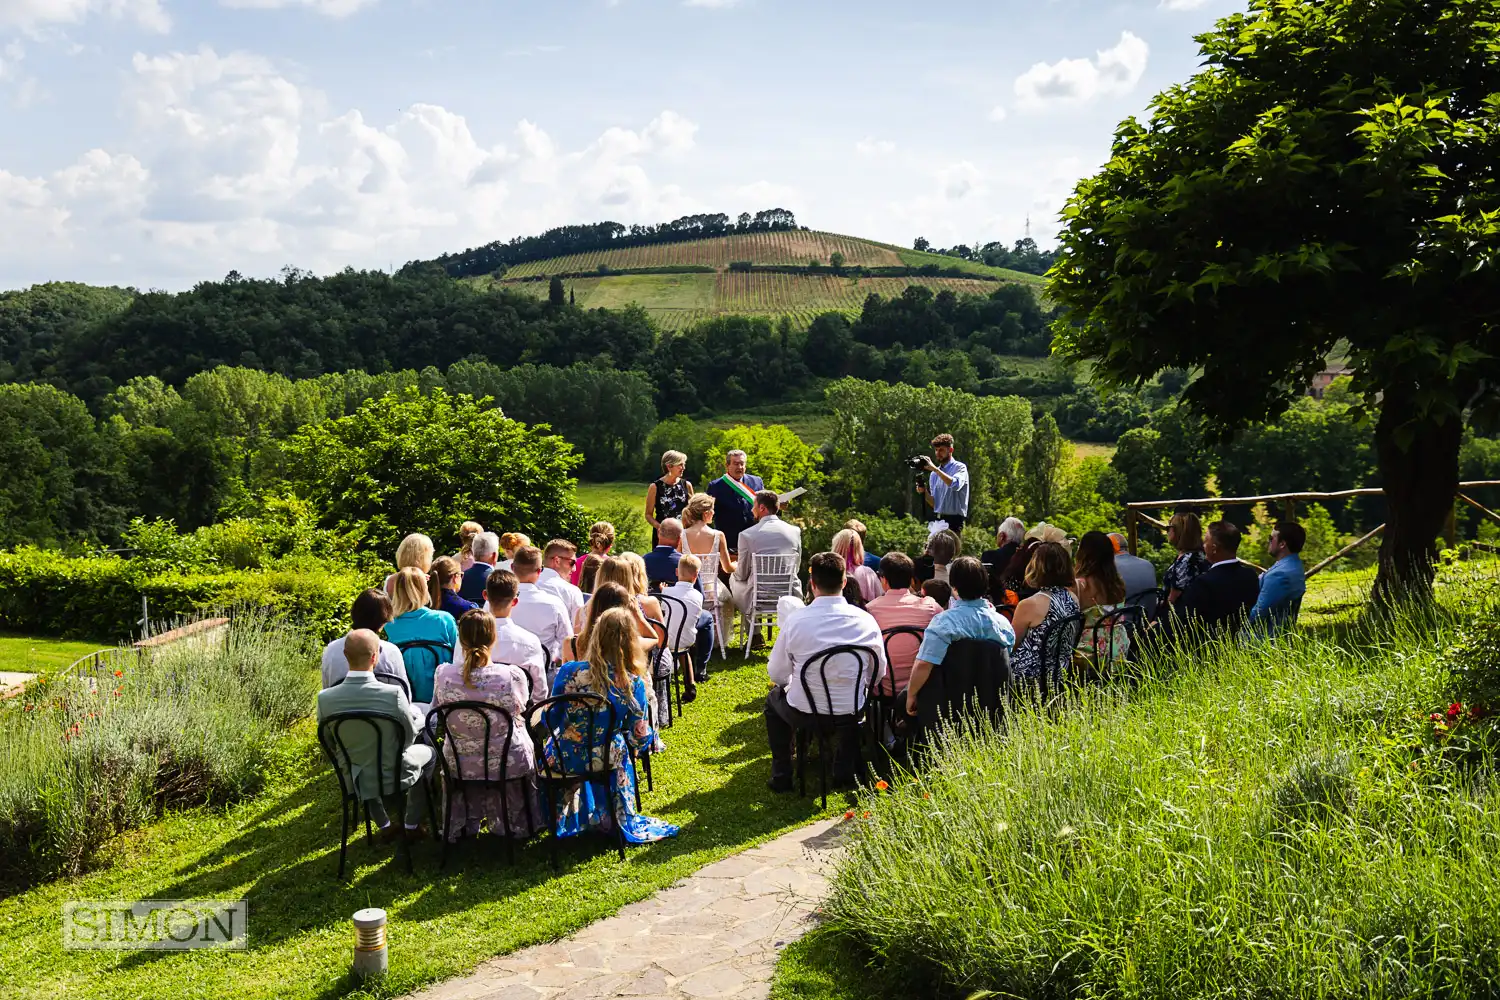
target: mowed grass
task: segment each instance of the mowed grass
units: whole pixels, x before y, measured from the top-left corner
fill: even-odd
[[[0,672],[18,672],[40,674],[52,673],[66,668],[82,657],[105,648],[112,648],[113,644],[102,641],[77,641],[9,634],[0,634]]]
[[[581,506],[597,510],[616,502],[628,503],[644,511],[645,498],[649,483],[628,481],[615,481],[613,482],[587,483],[579,482],[574,495]]]
[[[347,976],[352,946],[351,913],[366,906],[381,906],[390,914],[390,976],[374,993],[395,997],[467,971],[492,956],[565,935],[716,860],[825,815],[813,797],[774,796],[764,787],[770,772],[761,712],[768,685],[763,657],[714,661],[712,675],[676,726],[662,731],[668,751],[655,759],[656,791],[644,793],[644,812],[683,825],[679,838],[630,850],[623,865],[602,837],[563,843],[561,872],[551,871],[545,839],[524,845],[512,867],[496,845],[465,844],[439,873],[436,842],[417,847],[415,876],[393,861],[393,848],[351,843],[349,884],[336,880],[339,825],[336,782],[316,748],[312,721],[300,725],[282,744],[266,793],[226,810],[196,809],[175,814],[109,845],[110,868],[77,878],[58,881],[0,901],[0,988],[5,997],[131,998],[337,998],[356,991]],[[180,952],[126,953],[63,951],[59,909],[69,899],[246,898],[249,902],[249,951],[241,953]],[[846,796],[829,796],[829,813],[846,809]]]

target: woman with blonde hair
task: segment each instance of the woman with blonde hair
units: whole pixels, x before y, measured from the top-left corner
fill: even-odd
[[[398,545],[395,555],[396,572],[411,567],[418,568],[425,577],[430,571],[435,553],[435,547],[430,537],[420,533],[413,533],[404,537]],[[387,592],[394,598],[393,587],[397,574],[391,574],[386,579],[384,585]]]
[[[644,509],[645,517],[651,527],[651,547],[655,548],[658,543],[658,529],[661,521],[671,518],[680,518],[693,492],[692,484],[684,478],[687,456],[680,451],[670,450],[663,454],[661,462],[664,474],[649,485]]]
[[[590,527],[588,539],[588,551],[577,556],[570,582],[587,592],[580,582],[587,558],[591,555],[598,557],[601,561],[609,556],[617,535],[615,527],[608,521],[598,521]]]
[[[1203,549],[1203,530],[1199,517],[1193,512],[1181,512],[1174,515],[1168,524],[1167,537],[1179,554],[1164,574],[1162,587],[1166,590],[1168,602],[1174,605],[1194,580],[1210,567]]]
[[[433,698],[434,678],[438,665],[452,659],[458,642],[456,623],[450,613],[430,608],[429,574],[416,567],[405,567],[393,576],[392,591],[394,618],[385,625],[386,638],[401,650],[414,703],[429,704]]]
[[[845,528],[834,535],[831,545],[832,552],[843,559],[846,569],[846,577],[857,584],[863,601],[867,603],[881,597],[882,589],[878,577],[865,563],[863,543],[858,532],[853,529]],[[943,568],[946,576],[947,565],[945,562]]]
[[[534,746],[525,726],[529,683],[521,667],[491,661],[498,628],[491,613],[477,609],[466,612],[457,623],[460,654],[437,669],[432,706],[436,709],[461,702],[481,702],[502,709],[510,716],[510,728],[498,725],[499,716],[477,710],[456,710],[445,717],[447,733],[443,748],[447,772],[465,781],[499,781],[501,759],[505,764],[505,786],[466,786],[458,796],[446,789],[447,830],[450,843],[464,834],[478,836],[484,823],[492,834],[507,829],[513,838],[527,839],[543,825],[537,799]]]
[[[483,526],[474,521],[464,521],[460,528],[459,533],[461,544],[459,552],[455,556],[459,563],[461,572],[465,572],[473,566],[475,561],[472,554],[472,546],[475,537],[484,531]]]
[[[716,637],[722,654],[733,608],[727,597],[728,581],[735,571],[735,561],[729,552],[724,534],[711,526],[716,510],[716,499],[708,493],[697,493],[690,497],[682,516],[684,530],[679,548],[682,553],[698,556],[701,567],[697,582],[703,594],[703,609],[713,616]]]
[[[610,769],[609,781],[580,782],[553,812],[557,837],[575,836],[588,831],[620,832],[628,843],[648,843],[677,835],[677,826],[636,813],[636,776],[632,751],[652,747],[656,736],[647,720],[648,692],[637,665],[640,658],[635,619],[626,608],[611,608],[600,615],[591,631],[586,659],[562,664],[551,689],[554,698],[572,695],[592,695],[606,700],[609,708],[581,699],[550,705],[543,717],[549,734],[542,749],[550,769],[572,771]],[[604,741],[612,708],[615,717],[622,721],[621,730]],[[587,745],[588,733],[595,734],[594,745]]]

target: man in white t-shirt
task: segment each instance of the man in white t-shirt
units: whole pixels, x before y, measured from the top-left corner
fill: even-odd
[[[495,617],[496,640],[491,649],[491,662],[518,666],[528,676],[532,703],[538,702],[550,696],[550,680],[545,669],[546,658],[541,640],[515,622],[512,616],[517,603],[519,584],[515,574],[505,570],[495,570],[489,574],[486,583],[486,594],[489,612]]]
[[[543,568],[537,580],[538,588],[556,597],[562,602],[571,622],[585,603],[581,590],[569,581],[577,550],[577,546],[568,540],[554,539],[547,546],[543,553]]]
[[[673,611],[673,635],[669,638],[673,652],[690,650],[692,673],[686,680],[683,702],[691,702],[696,698],[697,682],[706,678],[706,664],[713,645],[713,617],[703,610],[703,596],[696,583],[702,563],[696,555],[684,552],[677,563],[677,581],[661,591],[661,596],[682,601],[687,614],[677,621],[677,611]]]
[[[542,567],[542,552],[534,546],[523,546],[513,555],[512,570],[518,582],[517,602],[511,615],[515,623],[538,638],[551,656],[553,677],[563,663],[574,658],[573,647],[574,634],[571,619],[560,600],[539,588],[537,583]]]

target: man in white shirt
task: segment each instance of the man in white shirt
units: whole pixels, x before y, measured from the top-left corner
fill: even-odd
[[[519,584],[514,574],[505,570],[495,570],[489,574],[486,583],[488,609],[495,619],[496,640],[491,649],[491,661],[520,667],[528,676],[532,703],[538,702],[550,696],[550,686],[545,667],[546,659],[541,641],[514,621],[512,614],[517,604]]]
[[[517,625],[536,636],[551,656],[553,677],[563,662],[573,659],[573,643],[574,633],[571,620],[561,601],[536,586],[542,567],[542,554],[540,549],[527,545],[517,550],[512,559],[512,570],[519,583],[516,603],[511,616]]]
[[[833,553],[820,553],[811,559],[810,582],[815,600],[783,625],[770,657],[768,672],[776,687],[769,693],[764,711],[772,759],[772,777],[768,786],[774,792],[792,791],[792,757],[796,726],[812,724],[814,713],[803,685],[803,671],[814,656],[833,647],[847,645],[867,647],[874,653],[874,677],[869,657],[847,654],[830,658],[807,676],[807,685],[817,702],[818,715],[854,716],[863,708],[871,686],[884,676],[887,667],[881,630],[870,614],[847,603],[842,594],[846,576],[843,558]],[[833,762],[835,784],[853,783],[859,755],[859,729],[852,725],[841,728]],[[824,676],[830,703],[824,703]]]
[[[554,539],[547,546],[543,553],[543,568],[537,582],[538,588],[555,596],[562,602],[571,622],[585,602],[581,590],[569,582],[577,550],[577,546],[568,540]]]
[[[703,610],[703,595],[696,585],[702,562],[690,552],[681,555],[677,565],[677,581],[661,591],[661,596],[681,601],[685,607],[685,616],[673,622],[673,634],[670,638],[672,651],[691,650],[692,673],[687,679],[683,697],[685,703],[695,700],[698,681],[706,679],[706,661],[712,650],[713,638],[713,617]],[[678,619],[678,612],[674,610],[671,617]],[[663,605],[664,613],[669,605]]]

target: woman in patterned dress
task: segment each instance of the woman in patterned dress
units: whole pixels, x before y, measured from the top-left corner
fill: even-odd
[[[448,837],[451,843],[463,834],[478,835],[482,825],[496,835],[508,828],[512,837],[525,840],[541,828],[543,817],[536,791],[534,747],[524,724],[528,684],[522,667],[491,662],[491,649],[496,639],[495,619],[485,610],[470,610],[457,623],[461,654],[436,672],[433,708],[460,702],[482,702],[505,710],[511,717],[510,730],[498,725],[499,715],[489,715],[488,774],[486,768],[485,721],[477,711],[459,711],[447,716],[447,734],[443,749],[448,770],[467,780],[499,780],[501,758],[505,761],[506,788],[468,786],[460,793],[447,792]]]
[[[1017,678],[1031,680],[1041,677],[1043,671],[1042,644],[1048,629],[1061,620],[1079,613],[1078,601],[1070,589],[1074,584],[1074,575],[1067,549],[1057,542],[1043,542],[1036,546],[1025,574],[1025,583],[1036,591],[1018,604],[1012,620],[1017,640],[1012,657],[1013,670]],[[1069,646],[1066,654],[1071,657],[1072,650]]]
[[[568,662],[561,667],[552,687],[552,695],[593,694],[607,699],[621,725],[609,741],[602,739],[609,722],[609,711],[576,702],[548,707],[544,720],[550,734],[543,749],[549,768],[573,771],[610,768],[610,788],[601,781],[580,781],[557,806],[556,835],[564,838],[592,830],[609,833],[620,828],[628,843],[648,843],[677,835],[678,826],[636,812],[636,774],[631,751],[650,747],[655,735],[646,719],[648,694],[638,666],[640,655],[635,617],[625,608],[615,608],[602,613],[589,632],[588,660]],[[595,738],[590,746],[588,736],[591,728]]]
[[[1167,537],[1179,554],[1164,575],[1163,586],[1167,593],[1168,602],[1174,605],[1194,580],[1209,567],[1203,548],[1203,532],[1200,520],[1196,514],[1189,512],[1175,514],[1167,526]]]
[[[668,518],[680,518],[693,493],[693,486],[684,477],[687,455],[678,451],[668,451],[663,454],[661,462],[665,474],[649,485],[645,505],[645,516],[651,527],[651,547],[656,547],[658,543],[658,529],[660,522]]]
[[[1130,641],[1128,629],[1123,620],[1116,619],[1108,629],[1096,630],[1096,623],[1122,606],[1126,596],[1126,587],[1115,563],[1114,546],[1107,535],[1099,531],[1089,531],[1080,538],[1076,547],[1074,570],[1075,580],[1074,593],[1083,612],[1085,629],[1079,648],[1097,662],[1118,663],[1128,655]]]

